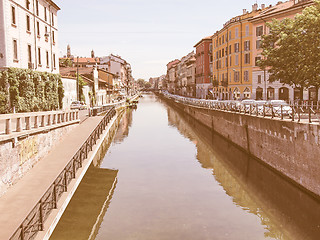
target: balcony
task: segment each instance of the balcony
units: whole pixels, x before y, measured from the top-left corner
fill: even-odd
[[[219,85],[219,84],[218,80],[213,80],[212,83],[213,87],[218,87]]]

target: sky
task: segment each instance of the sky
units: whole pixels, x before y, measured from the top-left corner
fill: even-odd
[[[70,44],[72,56],[90,57],[92,49],[95,53],[95,56],[100,57],[112,54],[119,55],[131,64],[134,79],[142,78],[147,80],[151,77],[157,77],[166,73],[166,64],[172,60],[179,59],[194,50],[193,46],[203,38],[212,35],[218,30],[222,28],[223,24],[233,17],[242,14],[243,9],[251,10],[254,3],[270,5],[275,5],[279,0],[231,0],[225,1],[203,0],[99,0],[53,0],[61,9],[58,13],[59,44],[61,57],[66,54],[67,45]]]

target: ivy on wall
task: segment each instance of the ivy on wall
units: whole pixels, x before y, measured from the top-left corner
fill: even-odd
[[[53,74],[45,72],[38,72],[28,69],[8,68],[0,73],[0,113],[6,113],[13,112],[13,108],[17,112],[45,111],[56,110],[62,108],[62,100],[64,96],[64,92],[60,74]]]

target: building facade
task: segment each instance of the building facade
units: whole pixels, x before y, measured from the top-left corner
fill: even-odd
[[[213,97],[221,100],[244,99],[251,98],[252,92],[252,61],[253,56],[252,52],[253,44],[253,30],[252,23],[248,20],[259,14],[258,5],[254,4],[250,13],[245,8],[242,15],[233,18],[224,24],[223,28],[215,33],[212,38],[213,50]]]
[[[255,63],[253,66],[252,81],[252,98],[257,100],[261,99],[268,100],[278,99],[287,101],[298,100],[316,100],[316,88],[302,89],[298,87],[293,87],[286,84],[282,84],[281,81],[269,82],[269,74],[268,69],[263,70],[258,67],[256,62],[264,57],[261,55],[262,51],[260,45],[262,36],[268,34],[269,30],[265,24],[269,22],[273,19],[282,20],[285,18],[293,18],[305,8],[313,4],[313,1],[305,0],[291,0],[286,2],[280,2],[274,6],[271,6],[261,11],[261,13],[250,20],[253,25],[253,41],[254,45],[253,52],[253,59]]]
[[[177,68],[178,63],[179,65],[180,60],[177,59],[172,61],[167,64],[167,89],[170,93],[175,94],[176,94],[177,90],[176,91],[176,86],[177,80],[176,82]]]
[[[201,39],[194,47],[196,48],[195,59],[196,57],[196,75],[195,79],[196,83],[196,96],[197,98],[201,98],[203,99],[207,97],[209,92],[212,88],[212,63],[211,65],[212,59],[212,42],[211,37],[212,36]]]
[[[17,68],[32,69],[38,71],[54,73],[59,73],[59,59],[58,36],[58,26],[57,14],[60,9],[52,0],[1,0],[0,5],[0,68],[16,67]]]

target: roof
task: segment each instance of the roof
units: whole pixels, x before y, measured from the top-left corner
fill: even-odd
[[[58,10],[61,10],[59,6],[51,0],[46,0],[47,2]]]
[[[80,64],[83,63],[88,63],[93,64],[98,63],[98,64],[100,63],[100,59],[98,58],[84,58],[78,57],[80,58],[74,58],[73,61],[75,63],[79,62]]]
[[[288,1],[284,2],[280,2],[274,6],[266,8],[266,9],[261,11],[260,14],[254,17],[253,17],[252,21],[254,21],[261,18],[262,17],[275,14],[281,12],[294,6],[294,2],[292,1]]]
[[[200,44],[205,41],[211,41],[212,37],[212,35],[201,39],[198,43],[193,46],[196,47]]]
[[[174,66],[180,62],[180,60],[176,59],[172,61],[167,64],[167,69],[169,69]]]

